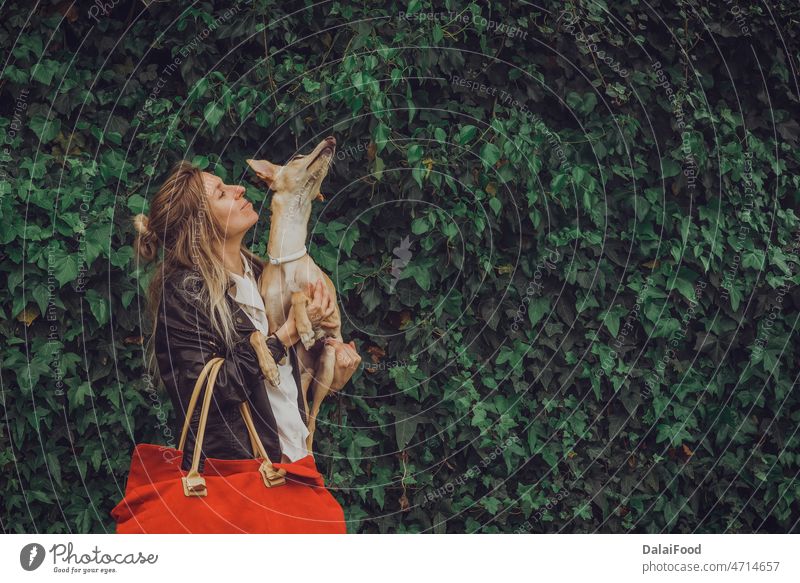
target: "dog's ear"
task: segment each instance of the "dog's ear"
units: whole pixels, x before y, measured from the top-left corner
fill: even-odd
[[[246,162],[256,173],[258,177],[265,181],[267,185],[271,188],[280,167],[266,160],[257,160],[247,159]]]

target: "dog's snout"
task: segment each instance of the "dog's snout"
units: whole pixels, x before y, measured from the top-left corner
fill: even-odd
[[[326,142],[331,146],[335,146],[336,144],[336,140],[334,136],[327,136],[329,137],[325,138]]]

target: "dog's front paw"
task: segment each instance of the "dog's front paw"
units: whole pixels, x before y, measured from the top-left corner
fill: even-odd
[[[250,336],[250,343],[256,354],[262,374],[274,386],[280,385],[280,374],[276,363],[269,348],[267,347],[266,340],[261,332],[256,330]]]
[[[313,328],[311,329],[300,332],[300,339],[305,349],[309,350],[315,345],[317,337],[315,332]]]
[[[270,367],[269,365],[266,371],[262,371],[267,380],[274,386],[280,385],[280,376],[279,371],[273,360]]]

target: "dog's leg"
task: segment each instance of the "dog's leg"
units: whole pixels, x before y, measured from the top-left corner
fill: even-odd
[[[300,378],[301,384],[300,389],[302,394],[306,421],[308,424],[309,409],[308,391],[314,376],[314,369],[316,365],[315,359],[313,354],[305,350],[302,345],[297,347],[296,351],[297,355],[297,361],[300,368]]]
[[[298,333],[303,346],[308,350],[315,344],[315,332],[306,311],[308,298],[303,291],[292,292],[291,302],[294,309],[294,316]]]
[[[261,371],[273,386],[277,386],[280,382],[280,375],[278,369],[271,352],[267,346],[263,334],[257,330],[251,333],[249,340],[257,356]]]
[[[309,435],[307,439],[307,449],[312,452],[314,434],[316,426],[316,421],[322,402],[330,391],[336,364],[335,347],[325,344],[317,362],[315,377],[312,383],[312,396],[313,400],[308,421]],[[327,323],[335,325],[331,327],[318,327],[315,331],[316,338],[331,337],[343,342],[341,331],[341,316],[337,302],[337,293],[332,281],[325,273],[321,273],[333,299],[334,313],[327,319]]]
[[[333,379],[335,363],[335,347],[326,344],[323,348],[318,360],[318,363],[313,381],[311,385],[313,396],[313,400],[310,413],[308,417],[308,422],[309,436],[308,434],[306,445],[309,452],[313,451],[313,441],[316,424],[316,420],[322,401],[328,393]]]

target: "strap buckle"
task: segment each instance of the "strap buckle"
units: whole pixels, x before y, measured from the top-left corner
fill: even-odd
[[[185,496],[190,497],[203,497],[207,496],[207,491],[205,479],[201,475],[191,472],[186,476],[182,477],[183,488]]]
[[[262,476],[264,482],[267,487],[281,486],[285,484],[285,478],[286,470],[282,469],[278,470],[275,469],[271,462],[264,460],[259,468],[259,472]]]

